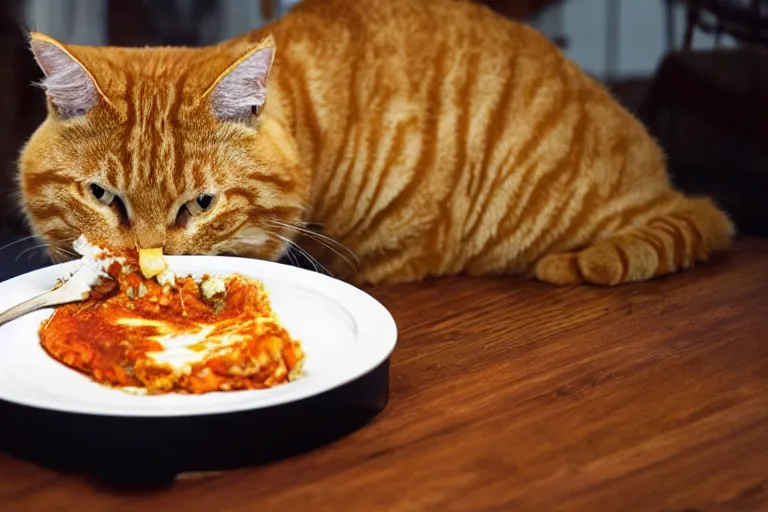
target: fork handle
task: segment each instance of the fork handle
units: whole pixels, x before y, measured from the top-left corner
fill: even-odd
[[[46,292],[21,303],[1,313],[0,314],[0,325],[4,324],[33,311],[47,307],[59,305],[77,300],[62,294],[57,293],[59,289]]]

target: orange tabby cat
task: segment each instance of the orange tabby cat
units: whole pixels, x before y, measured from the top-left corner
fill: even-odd
[[[558,284],[585,282],[608,285],[643,280],[689,267],[730,245],[733,225],[708,199],[688,199],[670,187],[662,152],[637,121],[538,32],[462,0],[307,0],[281,20],[237,39],[207,48],[102,48],[65,45],[40,34],[32,34],[32,49],[47,78],[44,82],[50,114],[25,147],[19,164],[24,206],[35,233],[50,244],[54,259],[79,235],[114,246],[163,247],[167,254],[231,254],[277,260],[294,242],[304,245],[337,274],[360,283],[407,281],[448,274],[532,273],[541,280]],[[334,238],[352,250],[359,261],[356,273],[333,252]],[[306,223],[320,223],[327,238],[307,235]]]

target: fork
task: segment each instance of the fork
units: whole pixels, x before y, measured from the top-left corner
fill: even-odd
[[[85,263],[61,286],[41,294],[0,313],[0,325],[4,324],[38,309],[86,300],[94,286],[107,279],[112,279],[99,267],[92,264]]]

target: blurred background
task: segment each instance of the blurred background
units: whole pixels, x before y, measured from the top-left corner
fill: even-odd
[[[588,73],[607,85],[622,104],[638,115],[667,152],[674,182],[688,192],[712,194],[733,216],[741,232],[768,235],[768,0],[478,0],[503,15],[537,27]],[[0,159],[0,248],[28,234],[15,199],[15,160],[21,145],[45,116],[42,92],[29,84],[42,78],[26,46],[25,30],[37,30],[68,43],[95,45],[202,45],[220,41],[276,19],[301,0],[1,0],[0,5]],[[0,250],[0,280],[47,263],[44,251],[36,249],[34,240],[25,240]]]

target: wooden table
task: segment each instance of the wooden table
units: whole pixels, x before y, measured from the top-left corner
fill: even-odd
[[[0,503],[3,510],[33,511],[72,510],[252,511],[337,510],[368,511],[466,510],[717,511],[768,510],[768,240],[742,239],[729,256],[685,274],[648,283],[611,289],[584,287],[561,289],[516,279],[453,279],[371,290],[397,318],[402,333],[392,364],[391,403],[371,425],[317,451],[272,465],[179,481],[168,489],[132,490],[107,487],[76,475],[64,475],[0,454]]]

